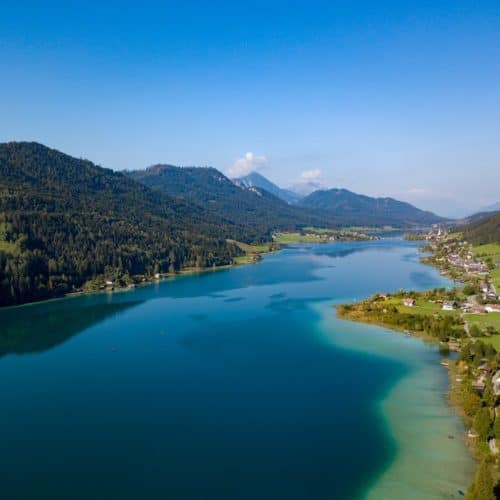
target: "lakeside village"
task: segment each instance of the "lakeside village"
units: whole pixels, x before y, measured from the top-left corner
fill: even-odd
[[[379,293],[362,302],[337,306],[338,316],[346,319],[380,325],[437,343],[443,356],[441,364],[449,370],[450,386],[450,401],[462,417],[466,427],[465,440],[478,464],[474,480],[467,492],[467,498],[476,500],[500,498],[500,290],[500,245],[484,245],[475,247],[463,240],[460,234],[449,233],[436,226],[429,233],[410,239],[424,239],[427,243],[421,249],[429,254],[420,259],[426,263],[437,266],[442,274],[456,281],[456,286],[449,290],[440,288],[424,292],[411,292],[402,290],[393,294]]]
[[[438,227],[433,229],[424,237],[430,245],[422,249],[431,251],[432,256],[422,259],[425,263],[436,265],[440,268],[442,274],[454,280],[460,281],[469,285],[468,290],[472,287],[476,293],[471,296],[471,301],[462,305],[472,313],[481,314],[489,312],[500,312],[500,290],[496,290],[500,285],[500,245],[486,245],[474,247],[467,242],[460,239],[460,235],[456,233],[450,234]],[[487,247],[491,252],[486,252]],[[481,252],[484,248],[485,253]]]

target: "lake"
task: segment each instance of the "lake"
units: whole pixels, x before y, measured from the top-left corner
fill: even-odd
[[[74,297],[0,311],[0,475],[3,498],[127,498],[219,499],[252,498],[313,499],[376,498],[458,498],[471,479],[473,464],[462,441],[463,426],[446,404],[447,375],[434,346],[381,328],[337,320],[333,304],[360,299],[378,291],[427,288],[450,285],[437,271],[418,262],[418,243],[391,238],[377,241],[290,246],[254,265],[174,278],[130,291]]]

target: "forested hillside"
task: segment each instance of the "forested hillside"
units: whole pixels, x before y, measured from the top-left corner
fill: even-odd
[[[468,225],[460,227],[459,230],[463,233],[466,240],[475,245],[494,243],[500,244],[500,211],[487,217],[484,217]]]
[[[186,266],[216,266],[230,263],[241,251],[225,241],[226,237],[241,238],[241,232],[228,221],[206,213],[199,207],[148,188],[120,173],[99,167],[88,161],[77,159],[36,143],[0,143],[0,305],[16,304],[59,295],[80,287],[88,280],[100,275],[114,278],[178,270]]]
[[[308,209],[290,205],[263,189],[252,187],[238,186],[216,169],[212,168],[190,167],[177,167],[169,165],[156,165],[143,170],[127,172],[132,178],[150,187],[197,204],[208,212],[226,219],[238,226],[246,235],[246,241],[256,241],[269,240],[273,232],[277,230],[293,230],[307,226],[315,226],[330,227],[334,222],[334,218],[327,214],[320,214]]]
[[[325,214],[329,214],[335,217],[339,224],[361,226],[389,226],[405,228],[413,226],[428,225],[444,221],[444,219],[430,212],[421,210],[408,203],[403,202],[390,198],[375,198],[354,193],[345,189],[318,190],[299,201],[298,205],[312,209],[318,210]]]

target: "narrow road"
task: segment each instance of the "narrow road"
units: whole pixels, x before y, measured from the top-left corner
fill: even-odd
[[[464,329],[469,338],[473,339],[472,338],[472,337],[469,330],[469,326],[467,322],[464,318],[464,316],[462,312],[461,316],[464,322]]]

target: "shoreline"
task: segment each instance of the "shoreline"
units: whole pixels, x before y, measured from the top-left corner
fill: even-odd
[[[461,440],[474,464],[475,472],[463,495],[474,495],[475,490],[491,491],[491,496],[498,479],[498,467],[494,453],[497,419],[495,397],[484,396],[480,391],[478,396],[474,385],[479,373],[474,367],[475,358],[460,361],[456,358],[444,361],[449,351],[457,351],[460,357],[463,349],[471,350],[477,341],[478,349],[484,353],[475,355],[478,359],[484,355],[486,344],[470,334],[468,319],[458,312],[454,320],[463,325],[464,335],[457,335],[456,340],[454,330],[447,330],[448,338],[441,338],[415,327],[426,314],[443,318],[448,311],[429,312],[420,307],[423,314],[418,314],[420,304],[415,302],[407,304],[408,299],[400,300],[405,296],[403,291],[397,304],[389,303],[386,308],[380,307],[376,302],[380,296],[384,300],[392,300],[395,295],[377,294],[361,302],[334,305],[337,318],[355,323],[381,327],[393,333],[403,333],[408,336],[417,338],[427,344],[439,346],[441,365],[447,369],[447,387],[445,401],[450,410],[459,418],[462,425]],[[437,269],[442,276],[459,283],[463,288],[469,282],[466,275],[457,276],[456,272],[447,268],[436,257],[436,250],[420,247],[429,254],[419,259],[422,264]],[[477,430],[479,414],[483,415],[488,410],[490,414],[485,433],[479,434]],[[395,324],[406,317],[414,317],[414,326]],[[409,292],[407,296],[414,298],[421,299],[425,292]],[[478,409],[473,412],[470,408],[470,397],[476,398]],[[490,367],[490,376],[499,368],[494,361],[489,360]],[[483,390],[489,391],[489,377],[484,377]],[[394,322],[384,320],[384,313]],[[493,446],[489,441],[493,435]],[[487,361],[482,357],[481,362]],[[453,343],[453,348],[448,347]]]
[[[467,438],[467,427],[466,416],[463,407],[463,402],[459,393],[459,388],[455,382],[456,374],[455,362],[437,351],[436,354],[443,360],[448,359],[448,364],[443,366],[447,371],[447,386],[444,399],[447,405],[454,415],[460,418],[462,426],[461,440],[467,450],[470,457],[474,462],[475,470],[479,465],[481,458],[474,442]],[[388,323],[372,321],[366,318],[352,317],[341,313],[340,308],[343,304],[337,304],[334,306],[337,318],[357,324],[379,327],[384,329],[400,336],[407,335],[411,338],[415,338],[425,344],[438,347],[440,343],[439,339],[427,334],[414,330],[408,331],[404,328],[399,328],[395,325]]]
[[[337,304],[333,306],[336,311],[336,316],[340,319],[356,323],[367,324],[365,325],[375,326],[393,331],[395,333],[408,336],[417,338],[421,340],[426,343],[434,344],[438,344],[439,342],[436,338],[422,332],[413,330],[409,332],[407,328],[400,327],[389,323],[374,321],[367,319],[363,319],[351,317],[342,313],[339,309],[343,304]]]
[[[374,336],[376,340],[373,344],[378,344],[377,350],[382,351],[389,345],[393,351],[385,354],[395,359],[401,349],[410,344],[409,350],[405,355],[404,364],[409,362],[412,367],[414,363],[410,360],[412,356],[420,361],[414,364],[418,366],[418,370],[412,370],[410,376],[404,376],[404,379],[395,381],[394,387],[390,387],[387,392],[376,402],[377,418],[382,419],[385,423],[384,427],[393,437],[394,442],[400,442],[404,453],[395,455],[393,460],[389,461],[387,465],[375,472],[375,482],[379,481],[384,476],[381,485],[369,485],[373,492],[369,497],[390,499],[388,496],[380,496],[382,491],[386,491],[391,479],[395,477],[394,470],[398,471],[405,470],[404,466],[410,462],[416,464],[415,457],[415,453],[421,451],[422,443],[417,443],[417,446],[408,449],[408,445],[404,445],[405,441],[398,432],[398,421],[394,419],[394,414],[388,413],[388,411],[399,406],[408,413],[411,407],[406,408],[401,403],[400,395],[408,392],[403,389],[410,384],[413,391],[418,383],[418,373],[422,373],[420,360],[425,359],[425,352],[432,352],[428,347],[414,347],[418,344],[424,344],[411,339],[407,339],[403,336],[395,336],[383,333]],[[440,487],[436,480],[436,475],[433,473],[428,485],[421,485],[425,475],[420,472],[416,476],[420,482],[412,482],[412,478],[405,474],[395,487],[399,490],[404,490],[406,484],[410,487],[415,484],[419,487],[419,491],[437,491]],[[357,342],[362,351],[366,348],[376,354],[370,346],[370,342],[369,338],[372,332],[366,329],[363,325],[353,321],[352,325],[358,324],[358,328],[353,328],[353,332],[357,331],[359,332],[364,331],[362,335],[357,339],[341,329],[339,330],[339,334],[343,335],[347,342],[351,343],[354,350]],[[443,386],[442,377],[444,373],[437,363],[433,362],[432,369],[426,375],[440,373],[439,380],[439,384],[435,383],[434,389],[438,388],[440,392]],[[327,301],[323,305],[323,319],[327,322],[334,324],[331,320],[331,305]],[[417,412],[410,416],[419,426],[426,425],[422,415]],[[448,484],[457,484],[456,473],[457,467],[452,467],[454,472]],[[450,449],[446,440],[446,434],[440,433],[440,439],[445,441],[446,450]],[[427,405],[429,401],[429,392],[427,391],[424,398],[420,399]],[[197,274],[197,270],[193,269],[181,275],[190,275]],[[453,449],[457,449],[459,438],[456,442],[450,443]],[[179,274],[163,278],[166,280],[180,275]],[[219,270],[220,268],[204,270],[206,271]],[[456,491],[456,489],[447,488],[448,491]],[[433,353],[432,358],[437,357],[437,353]],[[390,467],[397,462],[395,469]],[[388,476],[384,477],[385,473],[390,470]],[[461,460],[464,461],[462,455],[458,454]],[[421,393],[415,393],[414,397],[418,396]],[[402,498],[412,498],[407,495]],[[237,267],[233,265],[225,268]],[[445,417],[449,413],[442,413]],[[404,421],[406,426],[409,421]],[[152,283],[147,283],[143,285],[154,284]],[[125,289],[119,291],[129,291]],[[390,496],[391,499],[396,497]],[[435,427],[435,423],[431,424]],[[428,464],[425,465],[429,469]]]
[[[139,282],[124,286],[116,286],[85,290],[81,289],[68,292],[58,295],[37,300],[12,305],[0,306],[0,311],[16,308],[23,307],[82,296],[89,296],[102,293],[120,293],[132,291],[136,288],[152,285],[165,281],[169,279],[181,276],[205,273],[230,269],[249,264],[256,264],[261,260],[263,255],[278,252],[284,247],[302,242],[298,240],[285,242],[273,241],[257,245],[245,244],[229,238],[229,241],[240,247],[247,254],[234,258],[232,263],[214,267],[199,268],[187,267],[173,273],[161,273],[160,278],[151,278],[144,282]],[[371,241],[373,238],[359,240],[355,238],[324,242],[327,243],[338,243],[362,241]],[[313,241],[312,244],[319,244],[324,243],[319,241]],[[268,249],[263,250],[261,246],[268,246]],[[254,250],[252,246],[256,247]]]
[[[475,462],[461,437],[464,430],[463,422],[447,401],[446,394],[448,386],[447,374],[439,363],[440,356],[432,344],[415,336],[395,335],[393,330],[378,325],[346,320],[336,316],[331,320],[331,303],[325,303],[323,311],[323,326],[336,346],[363,353],[370,356],[380,357],[401,365],[405,372],[388,389],[376,403],[375,410],[380,416],[388,433],[387,438],[396,445],[395,455],[381,470],[375,471],[372,479],[364,486],[361,498],[379,500],[419,499],[460,498],[460,491],[464,492],[473,476]]]
[[[132,292],[136,289],[155,285],[172,279],[172,278],[219,271],[226,270],[248,264],[253,264],[257,262],[240,263],[236,263],[220,266],[208,268],[188,268],[175,273],[164,273],[160,278],[146,281],[142,283],[138,283],[133,286],[113,287],[113,289],[85,290],[72,291],[59,296],[44,299],[15,305],[0,307],[0,311],[34,306],[59,301],[81,297],[105,294],[110,294],[127,293]]]
[[[111,288],[107,288],[92,290],[77,290],[65,293],[61,295],[19,304],[4,306],[0,307],[0,311],[37,305],[61,300],[106,293],[119,293],[130,292],[137,288],[153,285],[178,277],[215,272],[237,268],[242,266],[256,264],[266,255],[278,252],[288,245],[292,245],[300,242],[299,241],[281,242],[270,242],[265,245],[270,245],[268,250],[251,250],[252,245],[243,244],[234,240],[229,240],[239,245],[246,252],[246,255],[241,256],[239,261],[235,259],[232,263],[214,267],[199,268],[189,267],[184,268],[177,272],[171,273],[161,273],[160,278],[153,278],[143,282],[134,283],[133,286],[114,286]],[[359,241],[352,238],[352,240],[339,240],[336,242],[355,241]],[[312,244],[321,244],[321,242],[316,241]]]
[[[170,280],[177,277],[189,276],[197,274],[203,274],[232,269],[248,265],[256,264],[262,259],[262,255],[266,255],[280,251],[282,247],[278,247],[268,251],[260,251],[248,256],[241,256],[250,258],[244,261],[235,261],[232,263],[219,266],[202,268],[186,267],[175,273],[161,273],[160,278],[154,278],[144,282],[134,283],[133,286],[115,286],[112,288],[108,288],[93,290],[80,290],[68,292],[62,295],[20,304],[6,306],[0,307],[0,311],[33,306],[61,300],[101,294],[120,293],[132,292],[136,289],[154,285]]]

